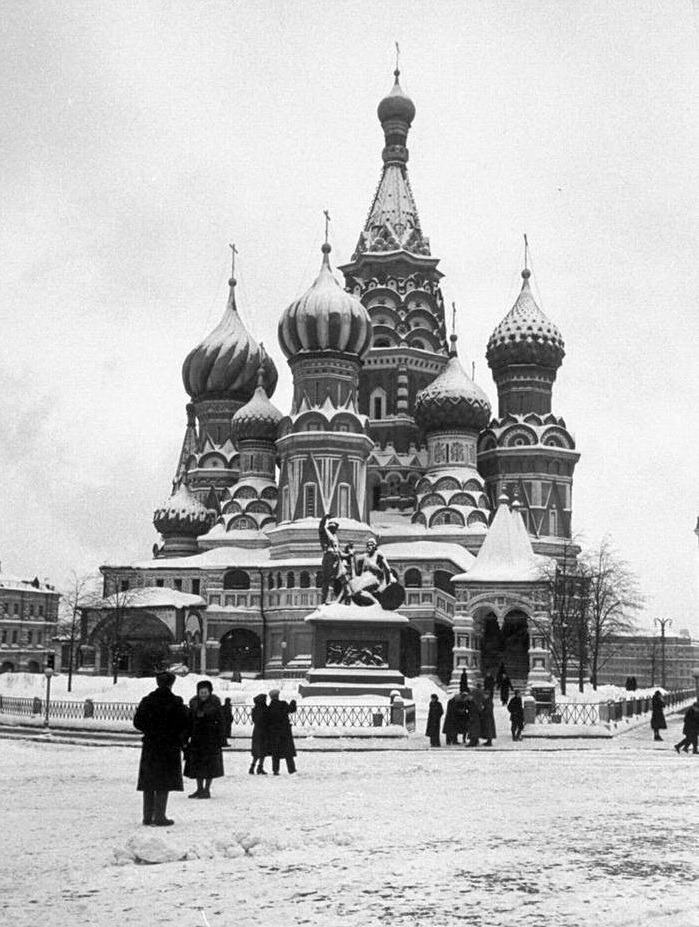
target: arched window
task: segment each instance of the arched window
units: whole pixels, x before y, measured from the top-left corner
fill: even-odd
[[[287,574],[287,588],[294,588],[296,583],[295,582],[295,575],[293,571],[289,571]]]
[[[283,582],[282,575],[279,571],[276,576],[276,584],[279,589],[283,588]]]
[[[268,589],[274,589],[275,586],[274,581],[274,574],[270,573],[268,577]]]
[[[369,404],[370,416],[373,420],[386,418],[387,410],[387,400],[386,391],[379,387],[372,391]]]
[[[316,488],[315,484],[309,483],[304,485],[304,517],[316,517]]]
[[[223,589],[250,589],[250,577],[245,571],[238,569],[234,569],[227,572],[224,577],[223,584]]]
[[[422,585],[422,575],[419,569],[411,568],[405,571],[404,584],[407,587],[420,588]]]
[[[317,571],[315,575],[315,587],[318,588],[322,588],[323,576],[321,571]]]
[[[386,338],[379,338],[375,340],[373,347],[378,348],[386,348],[390,347],[390,341]]]
[[[338,515],[341,517],[350,518],[350,488],[348,484],[342,483],[338,487]]]
[[[311,579],[310,574],[306,571],[302,571],[299,580],[299,584],[301,588],[310,588],[311,583]]]

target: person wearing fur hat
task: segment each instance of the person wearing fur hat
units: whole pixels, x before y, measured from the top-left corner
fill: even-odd
[[[295,713],[297,708],[296,701],[292,699],[289,703],[279,698],[280,692],[277,688],[270,691],[270,703],[267,709],[267,715],[269,746],[269,751],[272,758],[272,769],[275,776],[279,775],[280,759],[285,759],[289,774],[296,773],[295,759],[296,753],[289,715]]]
[[[190,736],[185,752],[184,776],[197,780],[197,789],[188,798],[209,799],[212,779],[224,776],[222,746],[226,743],[224,718],[220,700],[213,692],[213,685],[209,680],[198,682],[196,695],[189,702]]]
[[[443,714],[443,707],[437,695],[433,693],[430,697],[426,730],[425,735],[430,738],[430,747],[440,747],[440,720]]]
[[[173,673],[163,672],[156,675],[157,688],[142,699],[137,708],[133,722],[135,728],[143,733],[142,749],[140,761],[137,790],[143,792],[143,825],[148,826],[171,826],[174,821],[166,817],[167,802],[170,791],[183,791],[182,764],[182,748],[187,736],[189,725],[187,710],[182,699],[171,692],[176,678]]]
[[[269,755],[268,716],[267,697],[264,692],[254,697],[251,717],[253,724],[251,747],[252,760],[249,770],[250,775],[256,774],[266,775],[264,768],[264,758]]]

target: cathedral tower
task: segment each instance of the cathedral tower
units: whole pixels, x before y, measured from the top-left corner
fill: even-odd
[[[559,331],[538,306],[530,289],[530,271],[525,266],[521,291],[513,307],[494,331],[487,346],[486,356],[498,390],[498,416],[480,436],[478,447],[478,467],[485,480],[493,507],[502,492],[520,499],[522,517],[531,535],[541,541],[536,550],[555,555],[571,537],[572,491],[573,472],[580,455],[563,419],[551,412],[552,387],[565,354],[563,339]]]
[[[378,106],[378,117],[384,132],[383,170],[369,213],[350,263],[341,267],[348,291],[361,299],[371,318],[374,339],[359,378],[359,410],[369,418],[369,434],[376,445],[368,465],[369,505],[371,509],[398,511],[408,516],[415,505],[415,487],[426,466],[425,436],[413,417],[416,395],[442,371],[448,360],[443,299],[439,283],[442,275],[437,269],[438,259],[431,256],[429,242],[422,231],[407,172],[407,136],[415,114],[415,106],[401,88],[397,69],[394,86]]]

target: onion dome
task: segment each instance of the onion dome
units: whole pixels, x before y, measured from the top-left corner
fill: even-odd
[[[522,272],[523,283],[521,291],[513,307],[493,332],[488,343],[486,355],[490,367],[494,369],[510,365],[536,365],[557,369],[560,365],[565,354],[563,338],[555,325],[550,321],[537,304],[530,289],[529,278],[531,273],[526,267]]]
[[[357,356],[360,360],[369,349],[372,339],[372,325],[368,312],[359,300],[345,291],[332,272],[329,261],[330,246],[326,241],[322,246],[323,259],[319,275],[310,288],[284,311],[278,326],[278,337],[281,348],[288,359],[301,354],[329,351]]]
[[[154,511],[153,523],[156,529],[164,538],[185,536],[196,537],[207,532],[212,525],[214,517],[213,513],[200,503],[188,487],[186,483],[182,482],[169,499]]]
[[[378,117],[383,126],[389,120],[396,119],[407,123],[409,127],[415,117],[416,111],[414,103],[404,92],[399,83],[400,72],[398,68],[394,71],[395,83],[389,94],[380,101],[377,111]]]
[[[213,399],[231,399],[246,402],[253,396],[256,386],[258,366],[263,363],[269,395],[273,394],[277,381],[277,372],[273,360],[262,351],[261,347],[246,329],[238,313],[234,294],[236,282],[232,276],[229,281],[230,291],[228,302],[223,317],[216,328],[196,347],[192,350],[184,361],[182,373],[185,389],[194,400]]]
[[[273,442],[276,440],[279,423],[283,417],[282,413],[271,403],[264,387],[264,369],[261,365],[258,369],[258,384],[252,399],[235,413],[232,419],[232,433],[233,439],[236,443],[246,439],[254,439]]]
[[[485,393],[466,373],[457,357],[454,345],[457,336],[451,335],[452,347],[449,361],[440,375],[416,395],[414,417],[418,426],[428,433],[446,429],[450,430],[463,429],[479,431],[488,424],[491,414],[490,403]]]

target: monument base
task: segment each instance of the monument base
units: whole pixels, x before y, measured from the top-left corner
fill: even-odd
[[[408,619],[394,612],[385,611],[379,605],[367,607],[333,604],[320,607],[305,619],[313,628],[312,668],[306,675],[307,682],[299,685],[299,693],[302,697],[317,696],[355,696],[374,695],[388,697],[396,689],[403,698],[412,698],[412,690],[405,686],[405,679],[399,668],[401,631],[409,624]]]

